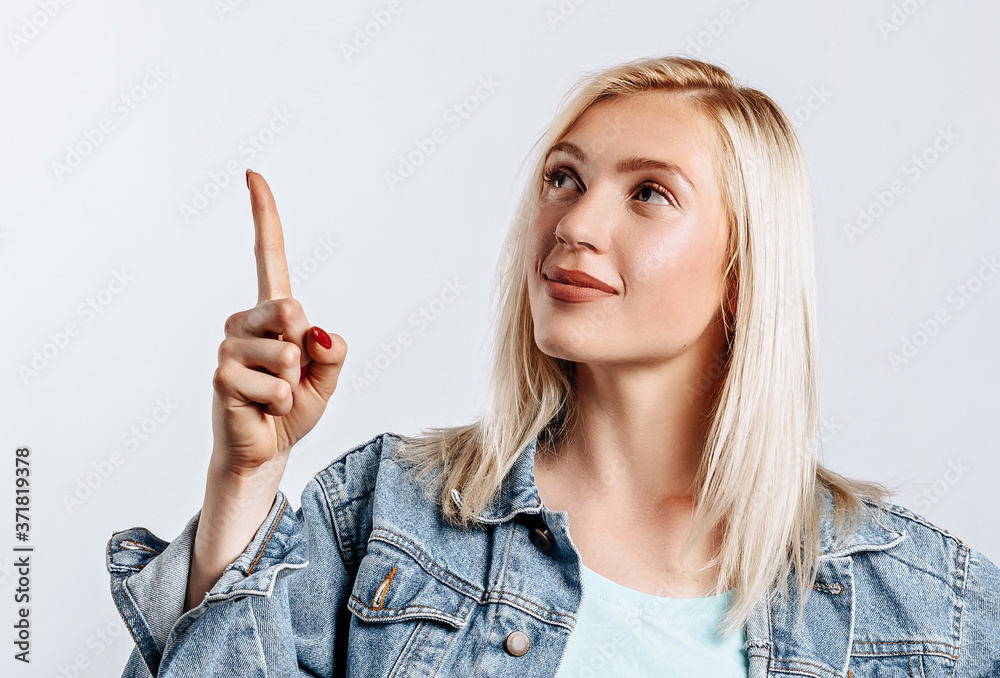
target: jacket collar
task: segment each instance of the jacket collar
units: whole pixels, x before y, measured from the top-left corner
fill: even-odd
[[[493,501],[479,516],[480,521],[487,524],[496,524],[508,521],[521,513],[540,513],[541,503],[533,471],[534,461],[537,445],[537,434],[524,447],[505,478],[498,495]]]
[[[820,542],[819,554],[821,559],[843,557],[862,551],[883,550],[893,547],[905,538],[905,533],[892,530],[884,526],[875,515],[876,507],[867,501],[863,502],[864,511],[859,522],[851,532],[840,542],[834,542],[833,526],[835,513],[833,500],[829,490],[821,487],[818,491],[821,499]]]
[[[835,506],[829,490],[820,487],[821,507],[819,562],[817,580],[806,601],[805,624],[796,622],[798,605],[782,605],[775,596],[758,602],[748,620],[746,628],[746,646],[750,660],[749,678],[764,678],[788,671],[831,678],[847,676],[856,606],[868,602],[856,599],[854,555],[864,551],[879,551],[894,547],[906,538],[906,533],[887,528],[878,518],[874,504],[863,502],[864,510],[858,523],[845,538],[838,542],[834,540],[833,525]],[[537,441],[535,436],[524,447],[506,477],[498,496],[478,517],[484,523],[498,524],[515,518],[520,514],[539,514],[542,508],[533,472]],[[789,582],[789,601],[797,600],[797,591],[794,580]]]
[[[834,541],[833,524],[835,509],[832,497],[827,489],[820,489],[821,503],[820,542],[819,552],[821,559],[841,557],[865,550],[883,550],[898,544],[906,535],[887,528],[875,517],[873,505],[867,503],[860,521],[849,535],[839,543]],[[482,523],[495,524],[505,522],[522,513],[531,514],[540,512],[541,504],[533,471],[535,456],[537,448],[537,436],[534,436],[523,448],[507,475],[498,495],[488,507],[480,514],[479,519]]]

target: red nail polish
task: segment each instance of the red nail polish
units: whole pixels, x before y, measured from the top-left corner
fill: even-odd
[[[308,371],[308,364],[301,366],[300,375],[300,381],[304,379],[305,379],[306,375]]]
[[[249,189],[249,175],[252,170],[248,168],[246,171],[246,180],[247,186]]]
[[[312,331],[315,339],[324,349],[330,349],[332,345],[332,341],[328,334],[324,330],[319,327],[313,327]]]

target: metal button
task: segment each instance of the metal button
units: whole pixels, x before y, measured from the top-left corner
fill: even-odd
[[[512,655],[518,657],[522,656],[527,653],[530,646],[530,641],[527,635],[521,631],[512,631],[507,637],[505,642],[506,650]]]
[[[550,530],[535,527],[537,528],[532,529],[530,534],[532,543],[541,551],[544,553],[549,551],[552,545],[552,534]]]
[[[541,552],[546,553],[552,548],[555,543],[555,539],[552,532],[545,523],[539,514],[519,514],[519,520],[529,528],[529,539]]]

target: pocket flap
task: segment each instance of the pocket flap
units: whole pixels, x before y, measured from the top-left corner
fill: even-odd
[[[412,619],[437,620],[459,630],[465,625],[476,603],[474,599],[460,592],[442,581],[443,576],[431,573],[406,551],[400,547],[377,538],[369,540],[367,552],[359,564],[348,607],[355,615],[368,622],[388,622]]]

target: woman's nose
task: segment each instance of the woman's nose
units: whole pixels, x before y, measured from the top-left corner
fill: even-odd
[[[614,219],[614,210],[610,196],[601,196],[591,189],[565,211],[557,223],[554,234],[557,241],[572,249],[583,247],[599,253],[607,251],[610,243],[610,236]]]

